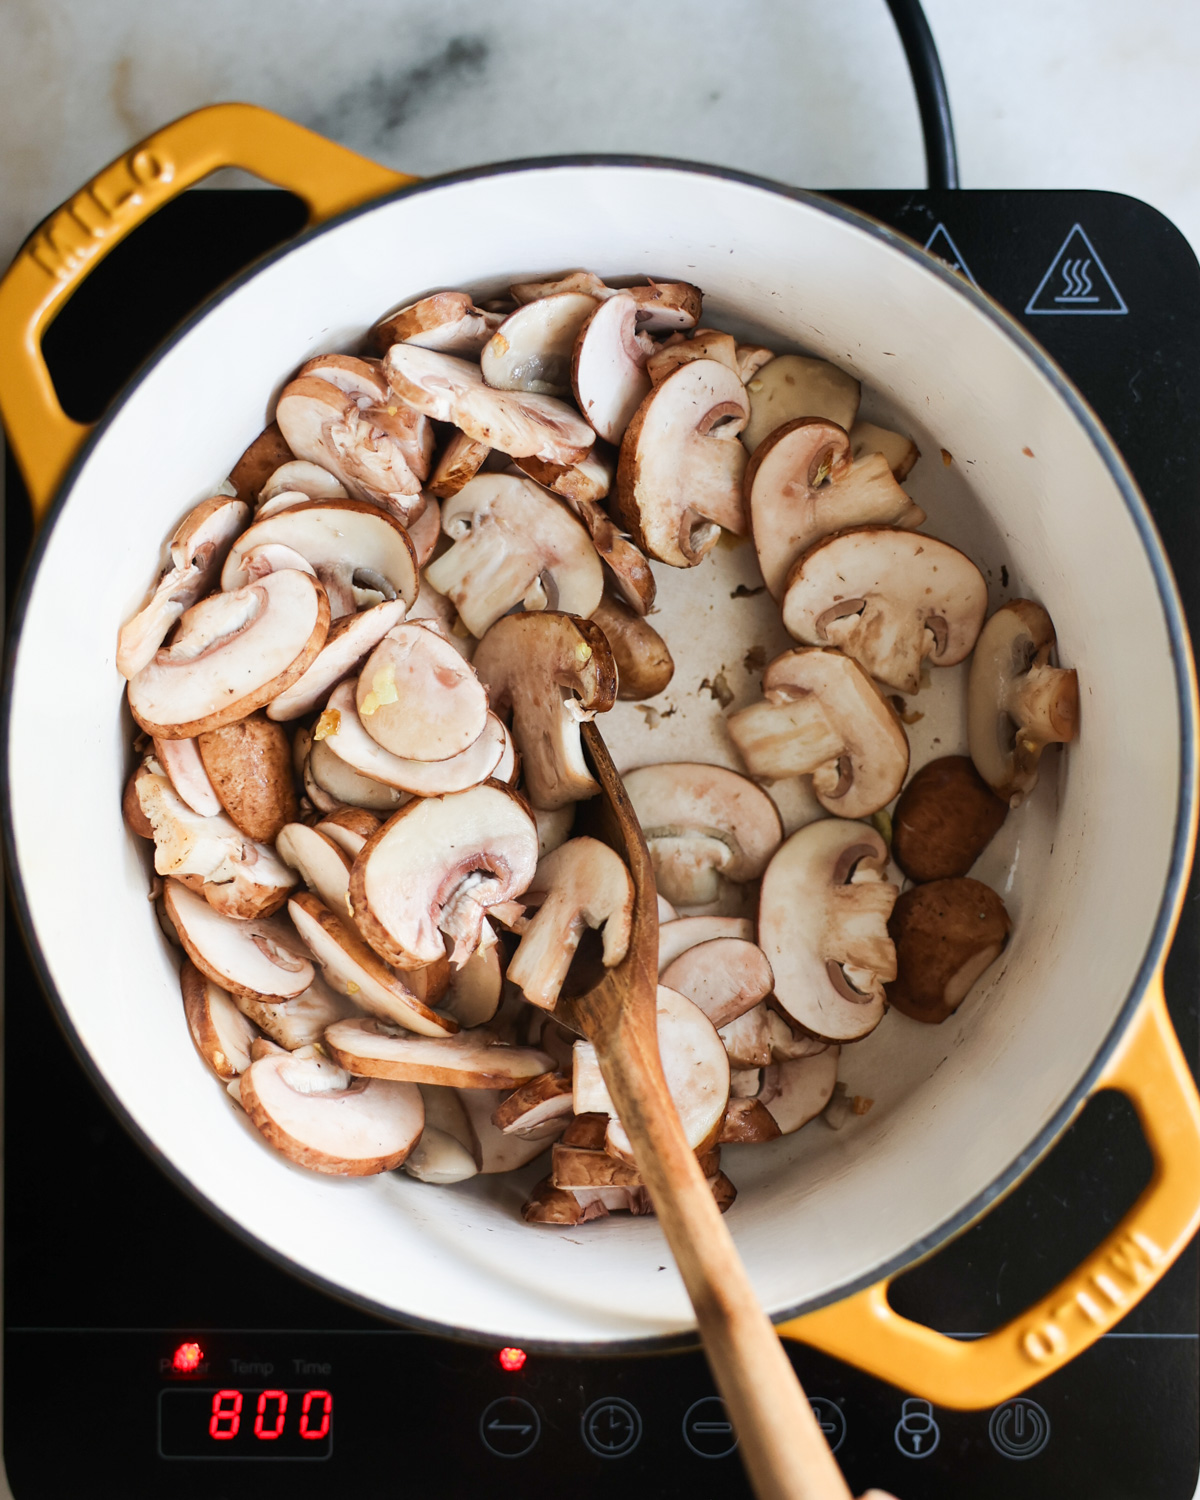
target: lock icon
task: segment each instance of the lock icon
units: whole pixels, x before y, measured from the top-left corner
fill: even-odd
[[[934,1417],[932,1404],[924,1399],[910,1398],[903,1402],[899,1421],[895,1429],[895,1444],[905,1456],[918,1459],[926,1458],[936,1450],[940,1437],[940,1429]]]

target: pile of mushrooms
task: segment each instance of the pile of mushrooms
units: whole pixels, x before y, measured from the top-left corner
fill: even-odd
[[[1077,732],[1077,677],[1056,664],[1053,624],[1036,602],[1015,599],[986,619],[987,584],[970,558],[920,530],[926,518],[901,486],[919,455],[910,439],[858,420],[859,383],[829,362],[747,345],[702,325],[699,288],[647,279],[619,286],[578,270],[522,285],[480,308],[466,291],[436,292],[381,319],[359,353],[311,358],[281,390],[273,421],[170,537],[159,578],[119,634],[117,660],[140,735],[122,806],[130,831],[153,846],[152,896],[165,937],[180,950],[183,1014],[198,1053],[264,1138],[290,1160],[319,1172],[357,1176],[395,1169],[442,1186],[550,1159],[522,1209],[529,1223],[559,1225],[652,1208],[592,1049],[555,1018],[557,1000],[586,933],[590,963],[620,964],[629,945],[634,886],[624,861],[575,810],[599,793],[581,750],[580,722],[663,691],[674,673],[669,647],[652,625],[656,564],[695,568],[725,532],[751,537],[764,583],[797,645],[765,666],[761,698],[725,720],[745,772],[701,763],[644,764],[624,778],[655,866],[660,905],[658,1035],[664,1070],[687,1135],[722,1209],[734,1202],[720,1148],[770,1143],[823,1114],[834,1127],[871,1101],[846,1101],[837,1080],[840,1050],[872,1033],[890,1006],[919,1021],[944,1021],[1003,949],[1012,926],[999,896],[968,873],[1009,812],[1033,791],[1043,750]],[[931,761],[909,778],[910,745],[891,695],[919,692],[925,669],[969,658],[969,756]],[[769,784],[804,776],[827,814],[786,836]],[[712,914],[728,886],[757,893],[757,919]]]

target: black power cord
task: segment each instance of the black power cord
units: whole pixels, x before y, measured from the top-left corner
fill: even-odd
[[[944,76],[933,36],[919,0],[887,0],[907,58],[918,104],[924,140],[929,188],[959,188],[958,165],[952,120]]]

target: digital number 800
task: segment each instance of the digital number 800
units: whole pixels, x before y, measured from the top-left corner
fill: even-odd
[[[209,1437],[218,1441],[231,1441],[240,1430],[244,1402],[243,1393],[238,1390],[227,1389],[214,1392],[209,1423]],[[280,1438],[284,1431],[288,1406],[288,1393],[282,1390],[263,1390],[257,1398],[253,1432],[257,1439],[268,1441]],[[299,1426],[300,1439],[316,1441],[326,1437],[330,1429],[333,1400],[330,1393],[323,1390],[309,1390],[303,1397]],[[268,1414],[268,1406],[273,1404],[275,1410]]]

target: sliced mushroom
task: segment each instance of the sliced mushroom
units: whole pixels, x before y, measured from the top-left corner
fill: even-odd
[[[283,728],[257,713],[235,723],[206,731],[195,740],[206,774],[228,816],[249,839],[272,844],[284,826],[298,816],[298,801],[293,784],[290,743]]]
[[[376,507],[356,500],[306,502],[253,523],[230,552],[221,575],[222,589],[233,590],[247,583],[246,554],[269,543],[290,547],[307,560],[328,592],[334,620],[369,606],[399,597],[408,605],[415,600],[419,584],[415,551],[405,528]]]
[[[897,896],[897,888],[884,880],[889,850],[878,832],[866,824],[830,819],[809,824],[790,836],[774,855],[763,876],[758,923],[759,941],[774,971],[774,997],[784,1011],[814,1036],[829,1042],[850,1042],[867,1035],[881,1021],[885,1008],[884,985],[896,977],[896,957],[886,924]]]
[[[251,1065],[250,1048],[259,1031],[238,1008],[228,992],[203,975],[191,962],[185,960],[180,975],[185,1014],[192,1039],[203,1061],[220,1078],[226,1080],[238,1076]]]
[[[727,1105],[717,1144],[759,1144],[779,1137],[782,1133],[778,1124],[766,1106],[756,1098],[739,1098],[731,1097]]]
[[[229,483],[235,491],[237,498],[248,505],[252,505],[270,474],[293,458],[276,422],[272,422],[248,445],[230,472]]]
[[[660,978],[668,966],[684,952],[702,943],[718,939],[731,938],[753,944],[755,940],[755,924],[751,919],[710,915],[685,917],[665,918],[660,914],[658,961]]]
[[[194,605],[182,616],[170,646],[161,648],[128,684],[128,700],[134,719],[155,738],[188,739],[244,718],[290,687],[307,669],[323,646],[330,622],[329,601],[322,586],[307,574],[290,569],[271,574],[236,591],[216,594]]]
[[[747,384],[750,401],[750,414],[742,440],[750,453],[777,428],[798,418],[825,418],[847,431],[853,426],[859,405],[860,383],[831,362],[804,356],[790,354],[777,357],[763,365]]]
[[[167,563],[151,593],[139,612],[120,628],[115,665],[122,675],[131,680],[150,665],[172,625],[215,587],[228,551],[249,520],[249,507],[239,499],[220,494],[197,505],[178,526],[168,545]]]
[[[893,708],[859,665],[839,651],[808,647],[786,652],[770,663],[762,678],[764,700],[732,714],[727,720],[728,731],[749,772],[757,778],[776,779],[812,774],[813,791],[823,807],[836,816],[862,818],[887,805],[900,790],[909,765],[907,734]]]
[[[776,357],[774,351],[761,346],[739,344],[736,348],[736,357],[738,372],[744,383],[748,385],[763,367]]]
[[[394,815],[364,846],[351,871],[351,895],[355,921],[367,941],[385,960],[401,967],[418,967],[444,957],[443,932],[454,941],[453,963],[459,967],[479,945],[487,908],[516,898],[527,888],[537,868],[537,830],[527,804],[513,790],[493,781],[458,794],[414,800]]]
[[[929,1023],[940,1023],[956,1011],[978,979],[1004,949],[1012,924],[1002,900],[990,887],[970,878],[936,880],[912,888],[899,897],[887,925],[896,950],[896,973],[887,986],[887,1000],[905,1016]]]
[[[835,1046],[808,1057],[774,1064],[764,1070],[762,1097],[765,1107],[784,1135],[793,1133],[821,1113],[832,1097],[836,1083],[840,1049]]]
[[[680,993],[697,1005],[719,1030],[753,1009],[771,992],[774,981],[770,965],[764,953],[754,942],[738,937],[719,937],[706,940],[686,949],[660,970],[660,983]]]
[[[575,803],[568,803],[559,808],[547,809],[532,807],[538,834],[538,855],[539,861],[545,858],[549,853],[563,845],[570,836],[575,814]]]
[[[591,617],[592,622],[601,628],[611,648],[618,675],[617,698],[624,701],[642,701],[664,691],[673,677],[674,663],[665,641],[649,624],[623,602],[605,594]]]
[[[774,997],[767,999],[769,1031],[772,1061],[780,1062],[793,1060],[814,1055],[825,1050],[830,1044],[812,1036],[801,1027],[780,1007]]]
[[[647,554],[677,567],[694,567],[715,544],[722,528],[741,535],[748,529],[740,490],[747,457],[738,437],[749,413],[746,391],[736,373],[717,361],[706,359],[686,363],[652,389],[628,425],[622,440],[617,478],[617,503],[620,516],[636,544]]]
[[[737,1099],[755,1099],[760,1091],[763,1070],[759,1068],[744,1069],[740,1068],[731,1068],[730,1083],[730,1103]]]
[[[610,847],[590,837],[574,838],[541,860],[523,900],[538,909],[527,926],[507,971],[508,980],[519,988],[530,1003],[552,1010],[586,927],[603,932],[602,964],[609,969],[622,961],[628,950],[634,898],[633,881],[623,860]]]
[[[310,461],[293,459],[281,465],[273,471],[258,492],[258,507],[255,517],[263,515],[263,508],[282,494],[297,495],[295,503],[302,503],[300,497],[313,500],[349,498],[347,491],[338,478],[326,469]]]
[[[477,1174],[478,1168],[470,1153],[462,1143],[444,1131],[426,1123],[418,1141],[404,1163],[404,1172],[418,1180],[439,1185],[447,1185],[466,1180]]]
[[[327,983],[336,991],[347,995],[362,1011],[422,1036],[439,1037],[458,1031],[458,1023],[435,1012],[419,998],[400,976],[381,961],[353,930],[312,894],[304,891],[290,898],[287,908],[297,931],[321,967]]]
[[[436,622],[464,659],[468,661],[472,659],[476,641],[460,618],[453,603],[435,590],[422,578],[417,598],[406,614],[407,621],[424,620]]]
[[[574,351],[571,369],[571,386],[578,406],[601,438],[618,445],[632,417],[650,390],[651,380],[646,368],[648,351],[644,335],[639,338],[637,328],[639,305],[630,292],[621,292],[596,305],[581,329]]]
[[[334,912],[348,912],[347,902],[351,859],[332,839],[317,829],[298,822],[291,822],[282,829],[276,841],[276,851],[280,859],[299,874],[306,887]]]
[[[584,459],[570,465],[553,463],[534,456],[524,457],[514,460],[515,466],[545,488],[565,499],[585,523],[587,514],[599,508],[593,505],[587,513],[582,507],[588,503],[601,501],[610,491],[615,475],[615,456],[609,450],[592,448]]]
[[[598,788],[587,767],[580,742],[579,724],[611,708],[616,696],[616,667],[605,635],[598,626],[570,614],[548,611],[510,615],[493,624],[477,648],[473,663],[497,713],[512,712],[512,734],[521,757],[526,784],[534,805],[548,809],[596,795]]]
[[[277,721],[289,721],[307,714],[324,702],[332,688],[360,668],[367,656],[387,633],[406,618],[407,605],[401,596],[341,617],[332,624],[321,651],[306,672],[287,690],[271,701],[266,710],[268,718]]]
[[[506,1097],[493,1112],[492,1123],[505,1134],[515,1134],[544,1140],[549,1134],[560,1134],[572,1114],[572,1080],[566,1073],[547,1072],[528,1081]]]
[[[648,560],[629,538],[622,534],[603,507],[595,501],[571,500],[570,504],[586,528],[592,544],[624,601],[640,616],[649,613],[656,601],[656,582]]]
[[[412,1035],[377,1018],[337,1021],[326,1033],[326,1046],[336,1062],[354,1075],[450,1086],[461,1089],[513,1089],[529,1079],[552,1069],[552,1060],[538,1049],[500,1044],[482,1029],[461,1032],[451,1037],[434,1038]]]
[[[521,1209],[522,1217],[526,1223],[559,1226],[573,1226],[608,1216],[610,1212],[627,1211],[637,1216],[653,1213],[648,1191],[643,1188],[606,1188],[573,1190],[557,1189],[549,1176],[535,1185]]]
[[[488,714],[488,697],[482,683],[439,629],[424,622],[397,625],[384,636],[364,665],[358,677],[354,701],[364,729],[377,744],[396,757],[426,761],[445,761],[466,751],[484,732]]]
[[[966,658],[977,640],[987,604],[987,586],[980,571],[961,551],[931,537],[885,528],[856,528],[824,540],[797,559],[789,575],[783,603],[783,624],[793,637],[809,644],[837,646],[878,680],[904,694],[919,691],[921,661],[928,658],[934,666],[951,666]]]
[[[882,455],[897,482],[904,482],[921,455],[913,440],[903,435],[868,422],[856,421],[849,432],[852,458],[856,462],[872,454]]]
[[[570,1191],[585,1189],[614,1187],[631,1188],[644,1187],[644,1182],[636,1166],[610,1155],[603,1150],[560,1144],[553,1146],[551,1178],[556,1187]],[[699,1156],[701,1168],[706,1177],[714,1176],[719,1169],[720,1159],[719,1147],[711,1146]]]
[[[595,297],[579,292],[560,292],[520,306],[506,318],[482,350],[480,360],[482,376],[491,388],[509,391],[522,391],[557,397],[567,394],[571,386],[572,355],[581,330],[598,305]]]
[[[366,842],[381,826],[380,820],[369,810],[347,806],[340,809],[323,819],[316,825],[317,831],[329,838],[353,860],[361,851]]]
[[[965,876],[1004,822],[1009,805],[993,793],[968,756],[948,756],[929,762],[914,775],[903,790],[892,816],[892,857],[910,879],[920,882]]]
[[[322,1173],[349,1176],[371,1175],[400,1166],[419,1139],[425,1118],[419,1091],[410,1084],[356,1080],[316,1052],[312,1055],[280,1054],[261,1057],[241,1076],[240,1103],[270,1144],[297,1164]]]
[[[485,921],[480,944],[460,967],[452,968],[447,963],[448,985],[438,1002],[440,1010],[466,1028],[486,1025],[496,1017],[503,991],[504,977],[499,944],[491,938],[489,924]],[[413,979],[432,972],[432,968],[422,971],[411,971]]]
[[[599,300],[615,295],[614,291],[592,272],[584,270],[578,270],[563,273],[558,276],[514,284],[510,288],[513,301],[521,305],[564,292],[578,292],[587,294]]]
[[[291,999],[271,999],[259,996],[234,996],[238,1008],[274,1042],[287,1051],[293,1051],[322,1042],[325,1030],[335,1022],[359,1013],[357,1008],[349,998],[333,991],[318,973],[309,989]]]
[[[738,361],[736,342],[730,334],[715,330],[697,328],[690,337],[676,336],[665,341],[658,350],[650,355],[645,367],[651,383],[658,384],[682,364],[698,359],[712,359],[729,367],[745,383]]]
[[[758,444],[744,474],[743,490],[760,567],[770,593],[781,600],[793,562],[825,536],[851,527],[878,525],[910,530],[921,526],[926,516],[895,480],[884,456],[875,452],[853,461],[849,436],[844,429],[824,418],[798,418],[777,428]]]
[[[154,754],[178,795],[194,812],[204,817],[214,816],[224,809],[208,777],[195,739],[155,739],[153,743]]]
[[[236,995],[293,999],[310,987],[316,974],[313,965],[302,953],[302,945],[289,925],[278,917],[237,922],[216,912],[206,901],[173,879],[164,883],[164,907],[187,954],[202,973]]]
[[[639,329],[648,332],[686,331],[695,328],[701,315],[702,295],[700,288],[685,282],[657,282],[647,277],[648,285],[627,288],[638,307],[637,320]]]
[[[486,385],[480,367],[451,356],[422,349],[410,344],[396,344],[389,350],[384,363],[389,384],[401,399],[433,419],[452,423],[469,437],[514,458],[533,454],[558,463],[571,464],[585,457],[595,438],[592,429],[571,407],[553,397],[518,391],[500,391]]]
[[[520,1169],[542,1154],[560,1132],[565,1120],[544,1128],[544,1133],[534,1131],[528,1134],[504,1132],[493,1123],[492,1117],[507,1093],[507,1089],[493,1090],[467,1088],[459,1094],[479,1144],[480,1172],[485,1175],[502,1173]]]
[[[532,481],[506,475],[481,474],[443,504],[442,527],[455,544],[426,568],[424,577],[431,587],[450,598],[470,633],[480,639],[493,623],[519,603],[529,610],[555,608],[587,618],[598,604],[603,590],[603,573],[597,553],[583,526],[563,506]]]
[[[430,497],[426,497],[426,503],[419,516],[409,522],[407,529],[413,546],[418,567],[423,568],[432,557],[441,538],[441,526],[440,505]]]
[[[762,1067],[772,1063],[772,1054],[769,1012],[766,1006],[760,1003],[717,1030],[724,1045],[732,1067],[742,1069]]]
[[[358,771],[335,753],[324,738],[313,742],[305,764],[304,779],[305,792],[318,810],[332,814],[345,806],[382,813],[393,812],[408,800],[408,793]]]
[[[409,343],[455,355],[478,356],[490,337],[503,321],[503,316],[482,310],[474,305],[469,294],[457,290],[434,294],[411,304],[377,323],[370,332],[369,341],[375,352],[382,356],[395,343]]]
[[[476,1171],[482,1166],[482,1155],[479,1139],[465,1104],[466,1094],[448,1086],[422,1083],[418,1084],[425,1107],[426,1125],[437,1128],[454,1139],[469,1153]]]
[[[659,890],[676,906],[702,906],[718,899],[724,881],[742,883],[759,878],[783,836],[777,808],[765,792],[744,777],[722,767],[693,763],[669,763],[639,768],[625,775],[626,789],[647,840]]]
[[[1056,645],[1053,623],[1043,607],[1029,600],[1017,599],[1001,607],[992,615],[980,634],[971,664],[968,691],[968,739],[972,759],[980,774],[997,795],[1017,807],[1036,785],[1041,754],[1047,744],[1070,742],[1078,733],[1079,697],[1077,672],[1049,664]]]
[[[436,465],[427,486],[430,493],[440,499],[449,499],[476,475],[491,451],[489,446],[456,430],[452,434]]]

